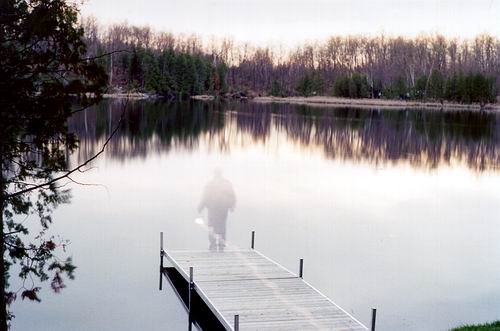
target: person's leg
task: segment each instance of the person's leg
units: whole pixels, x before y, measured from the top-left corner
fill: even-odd
[[[221,221],[217,230],[219,238],[218,247],[219,251],[223,251],[226,245],[226,223],[224,220],[222,223]]]
[[[216,251],[217,247],[216,236],[215,229],[213,226],[209,226],[208,229],[209,246],[209,250],[212,251]]]

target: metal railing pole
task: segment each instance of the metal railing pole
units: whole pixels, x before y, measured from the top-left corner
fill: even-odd
[[[188,304],[188,312],[189,326],[189,330],[192,330],[192,311],[193,307],[192,306],[193,296],[192,292],[194,287],[194,271],[193,267],[189,267],[189,275]]]
[[[192,329],[193,319],[193,311],[192,313],[193,306],[192,308],[193,300],[194,278],[193,274],[195,272],[194,271],[193,267],[189,267],[189,284],[188,303],[188,307],[189,331],[193,330]]]
[[[238,315],[234,315],[234,331],[239,331],[239,315],[237,314]]]
[[[371,331],[375,331],[376,319],[376,309],[374,308],[372,308],[372,312],[371,325]]]
[[[188,309],[190,313],[191,311],[192,298],[193,282],[193,267],[189,267],[189,286],[188,303]]]
[[[159,288],[160,292],[162,289],[163,277],[162,277],[164,266],[164,259],[163,240],[163,232],[160,232],[160,271]]]

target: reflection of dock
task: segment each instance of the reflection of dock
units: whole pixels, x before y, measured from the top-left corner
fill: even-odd
[[[202,329],[251,330],[368,330],[365,326],[311,286],[300,277],[253,249],[218,252],[200,251],[165,251],[161,248],[161,272],[169,281],[185,305],[190,315],[190,320],[197,323]],[[167,258],[170,266],[163,267],[163,257]],[[160,289],[163,282],[160,277]],[[300,264],[302,273],[302,260]]]

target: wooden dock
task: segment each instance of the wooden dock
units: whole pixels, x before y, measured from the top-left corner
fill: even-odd
[[[220,329],[233,330],[351,330],[355,331],[368,330],[365,326],[301,278],[302,271],[297,275],[253,249],[218,252],[200,251],[165,251],[161,248],[162,263],[161,274],[167,277],[174,287],[182,287],[181,292],[187,289],[189,293],[184,296],[187,310],[190,311],[191,301],[195,294],[220,323]],[[171,266],[163,267],[163,255],[167,258]],[[184,281],[175,281],[175,275]]]

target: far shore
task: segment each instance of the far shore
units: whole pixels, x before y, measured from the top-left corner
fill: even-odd
[[[401,109],[401,108],[422,109],[431,109],[438,110],[442,109],[449,110],[481,110],[480,104],[464,104],[448,102],[441,103],[437,102],[411,101],[380,99],[355,99],[324,96],[302,97],[267,97],[256,97],[251,100],[255,102],[270,103],[284,103],[310,105],[321,106],[340,106],[347,107],[370,108]],[[488,104],[481,109],[494,111],[500,111],[500,104],[496,103],[497,104]]]
[[[481,110],[480,104],[464,104],[449,102],[413,101],[383,99],[354,99],[329,96],[293,97],[281,97],[263,96],[259,97],[248,98],[249,101],[264,103],[284,103],[306,105],[329,107],[334,106],[364,108],[397,109],[405,109],[454,110]],[[113,93],[103,94],[103,98],[124,99],[154,99],[159,97],[158,95],[145,93],[133,92],[135,93]],[[500,111],[500,103],[487,104],[481,109],[491,111]],[[218,99],[212,95],[195,95],[190,99],[201,100],[213,100]]]

